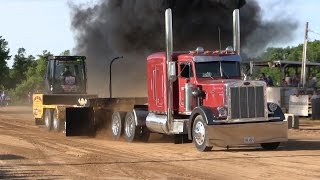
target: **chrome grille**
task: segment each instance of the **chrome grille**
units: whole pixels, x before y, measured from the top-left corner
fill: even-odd
[[[265,117],[265,111],[264,104],[265,106],[264,97],[264,86],[239,86],[235,87],[230,87],[230,96],[229,117],[232,119],[253,118]]]

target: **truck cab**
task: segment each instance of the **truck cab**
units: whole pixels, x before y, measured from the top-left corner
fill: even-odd
[[[172,52],[172,63],[168,63],[166,53],[162,52],[153,54],[147,58],[148,102],[148,109],[149,113],[146,119],[146,125],[151,131],[170,134],[188,134],[189,138],[195,140],[198,150],[203,151],[211,149],[213,144],[225,146],[244,144],[259,143],[265,148],[269,148],[273,149],[279,146],[279,142],[287,140],[286,129],[283,112],[277,104],[267,102],[266,97],[266,84],[264,81],[246,80],[242,80],[241,75],[241,56],[228,47],[225,51],[204,51],[202,47],[194,51],[184,52]],[[275,132],[271,135],[266,133],[260,133],[266,128]],[[169,78],[171,74],[176,74],[175,79]],[[238,139],[235,137],[241,137],[244,139]],[[171,96],[173,101],[168,100]],[[172,87],[168,86],[172,82]],[[168,113],[170,109],[173,113]]]
[[[45,81],[45,87],[46,93],[51,94],[86,94],[86,81],[87,83],[86,73],[85,56],[49,56],[48,59],[47,71]]]
[[[177,66],[178,74],[177,78],[179,98],[179,102],[178,109],[179,113],[190,115],[193,108],[200,105],[223,109],[225,106],[225,84],[232,81],[236,81],[241,79],[240,64],[241,59],[239,55],[236,54],[232,51],[219,53],[218,51],[214,52],[207,51],[207,52],[197,50],[186,54],[179,55],[177,58]],[[198,98],[193,98],[197,96]]]
[[[266,84],[262,81],[245,81],[241,80],[241,72],[240,67],[241,57],[233,51],[229,49],[221,52],[217,51],[203,51],[203,48],[199,48],[195,51],[174,53],[172,60],[176,62],[177,76],[177,80],[173,82],[173,109],[175,114],[186,115],[191,115],[193,109],[200,106],[209,107],[220,122],[243,121],[262,121],[267,119],[268,114],[265,110],[267,104],[265,98],[265,92]],[[149,89],[148,98],[149,110],[156,112],[166,112],[167,106],[165,102],[166,93],[165,89],[166,85],[165,79],[166,73],[164,73],[166,68],[165,53],[158,53],[148,57],[148,81]]]

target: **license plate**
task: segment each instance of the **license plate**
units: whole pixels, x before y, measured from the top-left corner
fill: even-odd
[[[255,142],[254,137],[244,137],[244,143],[247,144],[253,144]]]

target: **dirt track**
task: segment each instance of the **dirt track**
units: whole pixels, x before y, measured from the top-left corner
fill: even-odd
[[[228,150],[221,148],[214,148],[212,152],[204,153],[199,153],[191,143],[176,145],[168,140],[153,135],[153,142],[147,143],[136,143],[116,142],[108,139],[102,133],[95,138],[79,137],[66,137],[62,134],[48,132],[42,127],[35,126],[33,121],[31,107],[1,107],[0,112],[0,178],[9,179],[320,179],[320,121],[301,121],[300,130],[289,130],[290,141],[282,144],[278,151],[263,151],[260,147],[240,148],[232,148]]]

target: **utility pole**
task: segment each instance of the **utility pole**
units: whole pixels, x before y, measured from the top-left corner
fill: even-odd
[[[308,35],[308,22],[306,22],[305,29],[304,45],[303,48],[302,60],[301,75],[301,82],[304,89],[306,85],[306,67],[307,51]]]

